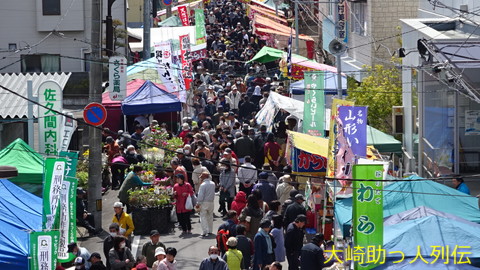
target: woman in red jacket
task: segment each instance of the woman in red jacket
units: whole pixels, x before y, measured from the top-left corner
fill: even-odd
[[[236,211],[238,216],[239,216],[243,208],[245,208],[246,204],[246,193],[242,191],[239,191],[236,195],[236,196],[231,206],[231,210],[235,210]]]
[[[183,232],[182,234],[191,234],[191,227],[190,212],[193,210],[186,210],[185,205],[188,196],[193,196],[193,189],[191,185],[187,182],[185,182],[185,178],[183,174],[178,174],[175,176],[177,184],[175,184],[173,189],[176,202],[176,212],[179,224],[182,228]]]

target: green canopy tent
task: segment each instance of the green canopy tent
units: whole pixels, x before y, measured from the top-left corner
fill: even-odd
[[[182,22],[181,22],[180,18],[174,15],[158,23],[158,27],[180,27],[182,26]]]
[[[400,153],[401,151],[402,143],[394,138],[394,137],[383,132],[370,126],[367,126],[367,145],[373,145],[379,152],[384,153]]]
[[[266,46],[264,46],[251,60],[247,61],[247,63],[255,61],[258,62],[265,63],[274,61],[283,57],[284,51],[273,48]]]
[[[19,138],[0,151],[0,166],[13,166],[17,168],[18,172],[18,176],[8,179],[15,183],[23,183],[42,184],[43,180],[44,161],[42,156],[36,152],[26,143],[21,139]]]

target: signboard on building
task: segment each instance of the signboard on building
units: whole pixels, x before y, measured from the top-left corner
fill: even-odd
[[[346,43],[348,42],[348,38],[347,25],[348,25],[347,20],[347,5],[346,0],[338,0],[337,3],[336,15],[337,15],[336,35],[339,39]]]
[[[39,151],[41,154],[52,155],[57,155],[60,147],[61,139],[60,129],[62,118],[60,114],[63,108],[63,96],[62,89],[58,83],[54,81],[45,81],[39,86],[38,93],[39,104],[44,106],[38,106],[39,137]]]
[[[126,75],[127,60],[124,56],[114,56],[109,58],[109,96],[112,101],[121,101],[125,99],[127,94],[126,87],[127,73]]]
[[[465,135],[469,136],[472,135],[480,135],[480,110],[466,110],[465,113]]]

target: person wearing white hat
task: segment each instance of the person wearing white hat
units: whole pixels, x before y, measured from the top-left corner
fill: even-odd
[[[237,239],[234,237],[230,237],[227,241],[228,250],[223,256],[223,260],[227,263],[229,270],[238,270],[245,269],[243,265],[243,256],[242,252],[237,249]]]
[[[135,228],[134,224],[133,223],[132,217],[123,210],[123,204],[120,202],[115,202],[113,206],[115,212],[112,219],[112,223],[116,223],[119,224],[120,230],[120,234],[126,237],[130,237]]]
[[[162,260],[166,258],[166,254],[164,248],[162,247],[157,247],[155,250],[155,258],[157,259],[153,264],[151,268],[153,270],[159,269],[158,268],[158,266]]]

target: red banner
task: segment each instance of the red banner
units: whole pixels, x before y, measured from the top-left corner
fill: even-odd
[[[183,35],[179,36],[180,44],[180,54],[182,65],[182,74],[185,81],[186,88],[189,89],[190,83],[192,80],[192,71],[191,73],[192,67],[191,53],[190,38],[188,34],[187,35]]]
[[[181,20],[183,26],[190,26],[189,19],[188,11],[186,6],[179,6],[178,9],[178,13]]]

